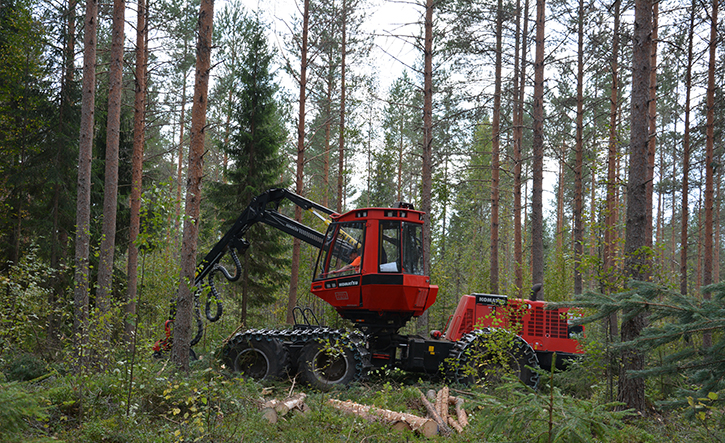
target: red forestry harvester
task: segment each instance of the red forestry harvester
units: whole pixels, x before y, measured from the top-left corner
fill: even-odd
[[[232,370],[257,379],[277,378],[296,373],[306,383],[322,389],[365,378],[371,369],[387,367],[432,375],[442,375],[454,382],[469,383],[483,381],[502,368],[515,374],[527,385],[536,387],[538,383],[537,367],[550,368],[554,352],[558,364],[581,353],[573,334],[581,331],[581,327],[569,327],[566,309],[547,309],[543,301],[509,300],[502,295],[474,294],[463,296],[444,333],[433,331],[430,338],[399,334],[399,330],[410,320],[421,315],[435,302],[438,289],[424,273],[423,213],[404,203],[392,208],[363,208],[340,214],[284,189],[270,189],[253,200],[230,229],[200,264],[195,283],[196,287],[210,286],[210,297],[206,304],[206,318],[214,322],[221,314],[221,304],[211,316],[210,300],[220,301],[212,278],[217,271],[233,282],[242,274],[239,257],[250,245],[243,237],[251,225],[261,222],[309,243],[319,249],[310,292],[331,305],[341,317],[355,325],[353,332],[322,327],[309,309],[296,309],[295,325],[290,329],[251,329],[234,334],[221,350],[222,360]],[[285,198],[304,209],[329,216],[326,235],[277,212],[279,204]],[[227,252],[235,262],[236,271],[233,276],[218,262]],[[157,353],[166,351],[171,344],[170,325],[167,321],[167,338],[154,345]],[[191,344],[197,344],[202,334],[201,314],[196,309],[198,332]]]

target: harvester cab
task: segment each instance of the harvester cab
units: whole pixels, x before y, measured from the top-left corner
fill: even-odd
[[[399,330],[410,318],[422,315],[436,300],[438,287],[430,284],[430,278],[423,274],[424,249],[423,244],[423,212],[402,208],[365,208],[352,211],[340,216],[333,216],[333,221],[328,228],[317,262],[311,287],[311,292],[334,307],[340,316],[351,321],[359,329],[367,333],[380,329]]]

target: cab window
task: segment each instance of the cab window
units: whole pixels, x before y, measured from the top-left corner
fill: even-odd
[[[337,223],[330,225],[327,232],[315,275],[315,279],[333,278],[360,273],[364,251],[364,242],[365,222],[347,222],[345,223]]]
[[[380,240],[378,256],[379,260],[379,272],[384,273],[401,273],[423,275],[422,225],[398,221],[380,221]]]

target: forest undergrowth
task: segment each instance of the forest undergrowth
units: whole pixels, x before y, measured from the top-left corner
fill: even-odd
[[[443,380],[423,379],[398,370],[373,372],[368,380],[327,392],[314,391],[292,379],[269,383],[245,380],[229,372],[209,353],[192,364],[191,374],[177,373],[168,361],[148,358],[135,364],[133,382],[129,381],[130,363],[120,360],[101,370],[79,374],[63,364],[51,366],[27,354],[4,360],[0,396],[0,441],[5,442],[209,442],[408,442],[432,440],[408,431],[393,431],[390,426],[341,413],[326,402],[332,398],[423,416],[427,414],[419,393],[444,386]],[[463,433],[433,437],[433,441],[468,442],[659,442],[668,440],[682,442],[725,441],[725,413],[709,406],[713,399],[692,399],[688,407],[666,411],[653,407],[645,417],[617,409],[618,404],[606,399],[606,388],[589,382],[592,369],[577,364],[571,370],[555,374],[543,374],[539,391],[533,391],[513,379],[495,387],[450,386],[455,395],[464,399],[470,423]],[[308,413],[290,413],[274,425],[263,419],[260,410],[266,400],[286,397],[299,391],[307,394]]]

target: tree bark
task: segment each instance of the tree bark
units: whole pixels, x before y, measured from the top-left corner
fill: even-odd
[[[327,402],[337,409],[342,411],[360,416],[367,420],[376,421],[380,421],[394,425],[401,422],[405,423],[413,431],[430,438],[438,434],[438,426],[434,420],[428,418],[424,418],[411,414],[398,412],[355,403],[351,401],[342,401],[330,398]]]
[[[96,294],[96,304],[102,317],[110,311],[113,286],[113,273],[117,210],[119,153],[122,85],[125,13],[125,0],[114,0],[113,9],[113,21],[111,51],[111,61],[109,71],[109,88],[106,145],[104,192],[102,238],[99,254],[98,277],[98,286]],[[107,320],[102,318],[100,324],[100,336],[105,342],[110,339],[110,324]]]
[[[690,17],[688,35],[688,47],[687,64],[685,78],[685,108],[683,142],[682,167],[682,189],[681,206],[682,214],[680,242],[680,293],[687,296],[688,288],[688,253],[689,195],[690,151],[690,104],[692,85],[693,48],[695,19],[696,0],[692,0],[690,7]]]
[[[79,150],[77,196],[75,250],[74,307],[74,347],[77,353],[76,368],[81,369],[85,365],[83,348],[87,340],[90,271],[89,264],[91,186],[92,182],[91,173],[95,102],[96,57],[98,4],[97,0],[87,0],[84,30],[84,52],[82,94],[82,105]]]
[[[716,55],[718,15],[718,0],[712,0],[711,29],[709,47],[708,82],[707,90],[706,141],[705,164],[705,217],[703,279],[702,284],[706,286],[713,283],[713,232],[714,220],[713,215],[714,207],[714,129],[715,115],[714,111],[715,103],[715,72],[717,61]],[[706,332],[703,337],[703,347],[707,348],[712,345],[712,333]],[[707,300],[711,300],[711,294],[707,292],[702,295]]]
[[[534,92],[533,115],[533,172],[532,195],[531,223],[532,243],[532,283],[543,283],[544,275],[543,236],[543,169],[544,149],[543,130],[544,108],[543,102],[544,98],[545,10],[545,0],[537,0],[536,37],[536,52],[534,68]],[[543,299],[543,291],[539,294]]]
[[[433,73],[432,61],[433,43],[433,10],[435,4],[433,0],[426,0],[424,28],[424,68],[423,77],[424,81],[423,90],[423,139],[421,185],[421,209],[424,214],[423,236],[424,250],[430,252],[432,242],[431,234],[432,184],[432,153],[433,137],[432,133],[433,127],[432,119]],[[425,331],[428,327],[428,320],[429,312],[427,311],[417,320],[417,329]],[[431,263],[429,253],[424,256],[423,271],[424,275],[430,275]]]
[[[304,191],[304,183],[305,131],[307,74],[308,62],[307,57],[310,7],[309,0],[304,0],[302,40],[301,45],[301,62],[299,82],[300,89],[299,96],[299,108],[296,169],[296,193],[301,196]],[[299,266],[301,246],[301,240],[294,238],[293,245],[290,285],[286,316],[286,324],[294,324],[293,310],[297,303],[297,288],[299,280]],[[300,207],[296,205],[295,210],[295,220],[301,223],[302,217],[302,211]]]
[[[517,289],[517,297],[522,298],[523,294],[523,262],[522,227],[521,215],[522,207],[521,199],[522,191],[522,153],[523,131],[523,108],[526,80],[526,61],[528,30],[528,12],[529,0],[525,0],[524,13],[523,31],[520,30],[520,4],[517,0],[516,41],[514,92],[516,99],[514,105],[513,137],[514,155],[514,247],[515,284]],[[519,58],[519,40],[521,49]]]
[[[583,207],[583,180],[582,176],[583,162],[583,94],[584,68],[583,56],[584,48],[584,0],[579,0],[578,13],[578,23],[577,80],[577,98],[575,154],[574,179],[575,183],[574,208],[574,230],[573,234],[574,250],[574,294],[581,294],[583,287],[582,276],[580,268],[583,251],[583,223],[582,219]]]
[[[491,170],[491,246],[490,269],[490,291],[496,295],[499,291],[499,206],[500,196],[499,192],[500,144],[500,130],[502,67],[502,44],[503,22],[503,5],[502,0],[497,0],[496,23],[495,88],[492,121],[492,134],[491,147],[492,151]]]
[[[200,219],[201,187],[203,168],[204,141],[206,133],[206,111],[208,99],[208,89],[211,66],[212,33],[214,0],[201,0],[199,15],[199,29],[196,53],[196,68],[192,117],[185,206],[185,213],[181,255],[181,271],[176,308],[176,318],[174,328],[173,346],[171,360],[183,370],[189,371],[189,354],[192,325],[194,283],[195,277],[197,243]]]
[[[619,82],[618,62],[619,58],[619,36],[621,0],[615,0],[613,15],[614,21],[612,43],[612,56],[610,64],[612,79],[610,99],[609,132],[607,172],[605,224],[604,231],[604,269],[603,292],[608,294],[616,290],[617,282],[615,264],[617,230],[618,210],[616,203],[616,186],[619,144],[617,132],[619,100],[618,96]],[[611,339],[618,335],[618,315],[614,312],[607,320],[609,335]]]
[[[343,198],[345,194],[344,166],[345,162],[345,152],[344,148],[345,142],[345,132],[346,92],[346,39],[347,13],[346,0],[342,0],[342,19],[341,52],[340,90],[341,94],[340,98],[339,129],[338,164],[338,202],[337,209],[338,213],[342,213],[343,205]]]
[[[648,169],[647,167],[648,178],[646,190],[647,207],[650,208],[647,212],[647,221],[646,226],[648,230],[646,235],[647,245],[652,247],[654,222],[652,209],[653,207],[655,157],[656,153],[656,136],[657,130],[656,125],[657,105],[657,82],[656,78],[657,64],[658,15],[659,7],[659,2],[655,1],[652,5],[653,9],[652,14],[652,28],[651,63],[648,112],[649,120]]]
[[[128,258],[127,262],[128,288],[126,311],[125,334],[126,343],[133,349],[134,337],[137,323],[136,314],[136,304],[138,293],[138,239],[140,231],[140,212],[143,181],[143,163],[145,139],[146,72],[146,30],[146,9],[145,0],[137,0],[136,50],[134,120],[134,130],[132,164],[132,177],[130,201],[130,218]]]
[[[652,210],[647,205],[647,197],[649,134],[648,109],[649,105],[652,43],[652,0],[636,0],[633,39],[633,67],[629,169],[627,191],[627,226],[625,242],[625,269],[629,277],[634,280],[646,280],[650,274],[648,265],[651,261],[645,249],[647,245],[647,233],[652,231],[647,229],[647,212]],[[617,400],[623,402],[628,407],[641,412],[645,412],[644,379],[629,376],[630,371],[644,369],[644,353],[636,349],[622,351],[622,370],[620,374]],[[622,323],[621,332],[621,342],[631,341],[640,335],[645,323],[644,315],[640,314]]]

